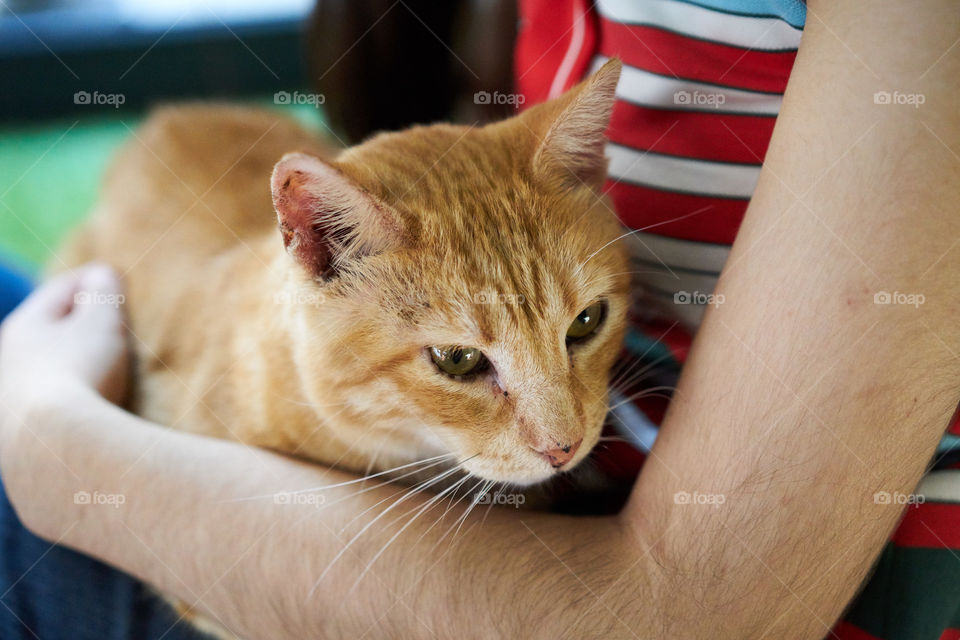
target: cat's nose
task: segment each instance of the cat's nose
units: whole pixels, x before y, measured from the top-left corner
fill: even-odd
[[[559,469],[567,463],[574,457],[582,442],[582,438],[574,443],[566,445],[561,445],[561,443],[557,443],[558,447],[540,451],[538,451],[554,468]]]

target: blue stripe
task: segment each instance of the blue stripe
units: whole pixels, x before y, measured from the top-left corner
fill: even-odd
[[[625,337],[625,346],[633,355],[641,358],[645,361],[652,361],[664,358],[676,364],[671,352],[666,345],[647,336],[630,326]]]
[[[937,454],[942,454],[951,451],[960,450],[960,436],[956,436],[951,434],[945,434],[942,439],[937,449]]]
[[[799,29],[805,27],[806,5],[803,0],[676,0],[681,2],[736,15],[757,17],[778,18]]]

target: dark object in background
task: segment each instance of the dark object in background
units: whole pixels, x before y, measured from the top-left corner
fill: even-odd
[[[248,97],[294,90],[307,85],[303,62],[302,32],[310,9],[309,0],[262,4],[219,2],[215,6],[159,0],[8,0],[0,5],[0,119],[24,119],[54,116],[66,113],[116,112],[117,108],[138,109],[163,99]]]
[[[318,0],[308,34],[313,85],[325,96],[325,107],[334,129],[345,133],[352,144],[379,130],[396,130],[417,123],[451,120],[463,123],[484,122],[505,117],[516,111],[512,103],[474,97],[479,93],[509,95],[512,91],[512,65],[517,16],[515,0]]]

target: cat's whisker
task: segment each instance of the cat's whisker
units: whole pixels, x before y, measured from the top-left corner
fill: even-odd
[[[466,510],[466,511],[460,519],[459,524],[451,539],[451,540],[455,540],[464,523],[469,515],[479,502],[479,498],[471,501],[471,503]],[[480,497],[486,494],[486,491],[493,485],[492,481],[488,481],[483,490],[481,490]]]
[[[615,442],[627,443],[630,444],[630,441],[621,437],[615,436],[603,436],[598,439],[598,443]]]
[[[649,269],[651,270],[635,271],[628,271],[610,274],[606,274],[587,282],[583,285],[585,288],[597,282],[623,275],[641,275],[645,274],[658,275],[664,274],[662,270]]]
[[[404,469],[429,463],[425,466],[397,477],[388,482],[392,482],[441,464],[443,460],[454,456],[455,454],[444,454],[430,458],[409,463],[370,475],[338,483],[305,489],[300,489],[288,493],[295,494],[328,490],[359,483]],[[276,497],[277,492],[272,493],[232,499],[223,502],[229,503],[271,498]]]
[[[608,242],[593,253],[577,267],[577,273],[579,274],[584,266],[594,257],[602,251],[622,239],[631,235],[645,231],[651,228],[680,221],[700,214],[712,208],[714,205],[708,205],[691,213],[668,220],[655,223],[637,229],[633,229]]]
[[[616,373],[612,378],[610,386],[615,386],[619,384],[630,375],[632,375],[637,371],[637,367],[640,367],[639,371],[643,371],[657,362],[661,358],[666,357],[661,355],[658,359],[652,362],[647,362],[640,358],[632,358],[623,360],[621,364],[617,367]]]
[[[348,593],[351,593],[357,587],[376,561],[387,549],[418,517],[438,504],[447,493],[454,492],[470,477],[466,476],[460,480],[431,498],[417,510],[415,514],[395,533],[387,541],[368,563],[357,578]],[[397,520],[407,515],[406,513]]]
[[[641,359],[637,359],[629,364],[623,371],[617,373],[609,385],[610,388],[625,387],[632,383],[637,381],[639,377],[647,373],[665,360],[672,358],[672,354],[668,353],[656,358],[650,362],[646,362]],[[635,368],[639,365],[644,365],[637,369]]]
[[[644,397],[659,397],[670,400],[670,395],[660,394],[655,392],[664,390],[675,391],[675,386],[660,386],[658,387],[652,387],[648,389],[644,389],[621,400],[614,405],[609,406],[608,410],[612,411],[625,404],[627,404]]]
[[[364,472],[364,477],[369,477],[373,468],[374,468],[376,462],[379,458],[382,451],[388,440],[388,437],[382,437],[376,449],[370,457],[370,459]],[[394,428],[390,429],[386,435],[391,434],[400,427],[396,426]]]
[[[415,484],[414,486],[409,488],[398,491],[368,507],[352,518],[345,524],[338,533],[338,536],[349,527],[352,523],[361,518],[373,509],[405,492],[409,494],[416,493],[421,487]],[[422,472],[422,469],[416,469],[396,479],[400,479],[406,476]],[[352,494],[351,497],[375,488],[375,487],[366,488]],[[453,467],[455,471],[461,463],[471,459],[468,457]],[[424,482],[428,482],[434,478],[428,478]],[[380,486],[387,483],[381,483]]]
[[[342,528],[337,533],[338,537],[356,521],[360,519],[368,513],[380,506],[380,505],[406,493],[416,493],[417,489],[416,485],[412,487],[404,487],[371,505],[357,514],[344,524]],[[349,496],[353,497],[368,490],[369,489],[363,489]]]
[[[401,497],[388,506],[372,520],[361,528],[359,532],[354,535],[334,557],[321,574],[307,596],[311,598],[327,574],[339,560],[365,532],[369,529],[388,513],[414,495],[426,488],[433,485],[457,471],[455,468],[442,473],[415,486],[406,491]],[[376,504],[381,503],[394,497],[390,496]]]
[[[471,503],[457,519],[437,541],[433,547],[434,551],[450,533],[455,527],[459,531],[459,527],[479,501],[475,498]],[[464,496],[459,499],[456,504],[458,504],[466,497],[474,494],[477,487],[486,482],[491,482],[481,479],[478,483],[473,486]]]
[[[609,385],[609,390],[618,393],[622,395],[627,393],[633,389],[636,385],[649,378],[654,378],[657,372],[655,368],[635,372],[623,380],[619,380],[614,384]]]
[[[355,542],[360,537],[375,524],[388,513],[417,493],[441,481],[445,478],[459,471],[461,462],[456,466],[440,474],[417,485],[386,508],[371,521],[362,527],[360,531],[352,537],[340,551],[335,556],[324,571],[323,571],[308,595],[308,597],[312,596],[321,583],[328,572]]]
[[[493,501],[491,500],[489,504],[488,504],[483,517],[481,520],[480,524],[482,527],[482,525],[486,520],[489,515],[490,512],[494,505]],[[494,485],[495,485],[499,483],[494,483]],[[494,492],[496,492],[495,489]]]
[[[451,494],[448,505],[446,507],[443,512],[434,522],[431,526],[426,529],[414,543],[415,544],[419,543],[434,527],[442,521],[453,508],[457,504],[467,495],[469,495],[469,492],[459,498],[456,497],[456,491]],[[461,481],[465,481],[473,476],[467,475]]]
[[[312,408],[323,408],[349,405],[351,401],[346,401],[338,403],[324,404],[319,404],[311,402],[306,402],[287,397],[274,392],[270,394],[290,404]]]

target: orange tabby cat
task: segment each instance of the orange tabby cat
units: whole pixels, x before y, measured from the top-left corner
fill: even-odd
[[[102,259],[123,273],[137,364],[133,408],[144,417],[173,427],[272,448],[352,470],[385,469],[442,454],[477,478],[529,486],[579,464],[597,442],[607,409],[607,382],[624,332],[629,275],[618,222],[600,191],[607,169],[602,149],[621,64],[614,60],[565,95],[504,121],[478,128],[440,124],[380,135],[337,154],[291,122],[271,113],[232,107],[190,106],[162,109],[149,119],[110,170],[99,207],[71,243],[71,262]]]

